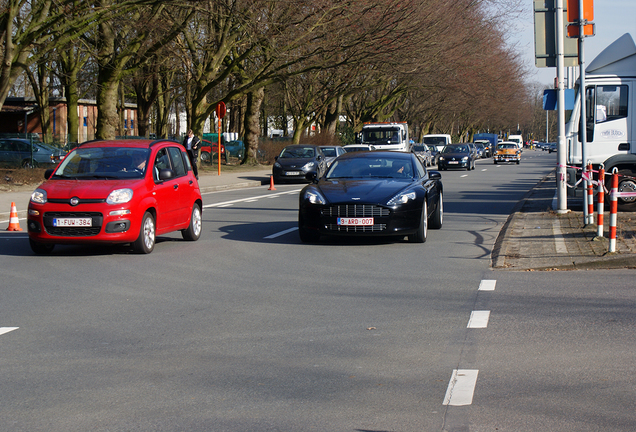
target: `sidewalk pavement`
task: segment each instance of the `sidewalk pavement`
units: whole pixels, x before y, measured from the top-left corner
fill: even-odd
[[[257,168],[253,171],[235,171],[223,173],[219,176],[216,172],[201,172],[199,176],[199,185],[202,193],[225,190],[260,186],[265,184],[269,185],[270,180],[271,168]],[[19,186],[15,187],[10,191],[0,191],[0,231],[4,231],[8,226],[10,217],[11,203],[15,203],[18,214],[23,230],[26,230],[25,223],[26,215],[30,196],[37,186],[33,185],[29,186]]]
[[[555,170],[534,187],[517,205],[500,232],[492,252],[492,267],[499,270],[541,270],[545,271],[556,270],[627,268],[636,268],[636,213],[626,212],[619,212],[617,216],[617,231],[616,252],[609,253],[609,206],[604,213],[604,230],[603,237],[597,237],[596,211],[593,224],[585,226],[583,222],[582,199],[568,197],[568,213],[560,214],[553,210],[556,206],[555,195],[556,191]],[[610,202],[606,196],[605,202]]]
[[[555,175],[554,171],[534,187],[517,205],[500,231],[492,253],[492,268],[499,270],[564,270],[606,268],[636,268],[636,213],[618,213],[616,252],[609,254],[609,212],[606,208],[604,238],[598,238],[596,225],[583,226],[582,200],[568,198],[569,213],[559,214],[552,210],[555,206]],[[254,187],[269,184],[271,168],[222,173],[219,177],[216,172],[202,172],[198,179],[202,193],[240,188]],[[30,196],[36,186],[20,186],[11,191],[0,191],[0,230],[5,231],[9,223],[11,202],[15,202],[22,228],[26,229],[24,221]]]

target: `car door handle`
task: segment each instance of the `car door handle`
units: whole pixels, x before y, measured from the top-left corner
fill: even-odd
[[[178,186],[180,185],[176,184],[174,186],[173,184],[173,189],[176,190],[180,187]]]
[[[191,180],[189,180],[189,184],[192,185],[193,183],[193,181]]]

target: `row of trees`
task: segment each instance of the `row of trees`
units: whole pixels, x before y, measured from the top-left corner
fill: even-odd
[[[335,135],[342,115],[353,130],[359,130],[364,121],[406,121],[421,135],[435,131],[466,137],[476,130],[506,130],[532,120],[532,98],[524,81],[524,70],[515,53],[507,45],[500,23],[514,11],[514,4],[505,0],[156,0],[4,0],[0,28],[4,48],[0,76],[0,108],[20,77],[27,77],[43,113],[42,125],[47,133],[48,96],[53,92],[65,95],[69,109],[69,132],[78,131],[77,103],[80,98],[95,98],[98,108],[97,138],[109,139],[117,135],[121,121],[118,108],[127,100],[138,104],[137,124],[141,135],[147,135],[151,114],[157,136],[168,136],[168,115],[176,105],[185,109],[190,127],[199,135],[218,102],[225,101],[230,111],[230,129],[243,135],[248,146],[247,161],[254,162],[265,117],[279,117],[283,130],[288,118],[293,118],[294,142],[298,142],[309,124],[318,124],[321,131]]]

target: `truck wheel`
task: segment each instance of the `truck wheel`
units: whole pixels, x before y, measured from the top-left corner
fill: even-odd
[[[622,170],[618,172],[619,176],[618,192],[636,192],[636,179],[632,177],[636,176],[632,171],[626,170]],[[618,210],[623,211],[629,211],[631,212],[636,211],[636,197],[626,197],[622,198],[618,198]],[[606,176],[606,182],[607,184],[609,179],[609,185],[611,188],[611,176]]]

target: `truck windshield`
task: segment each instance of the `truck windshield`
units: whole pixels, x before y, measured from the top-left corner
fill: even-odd
[[[362,143],[391,143],[400,144],[400,138],[399,129],[395,128],[365,128],[362,132]]]

